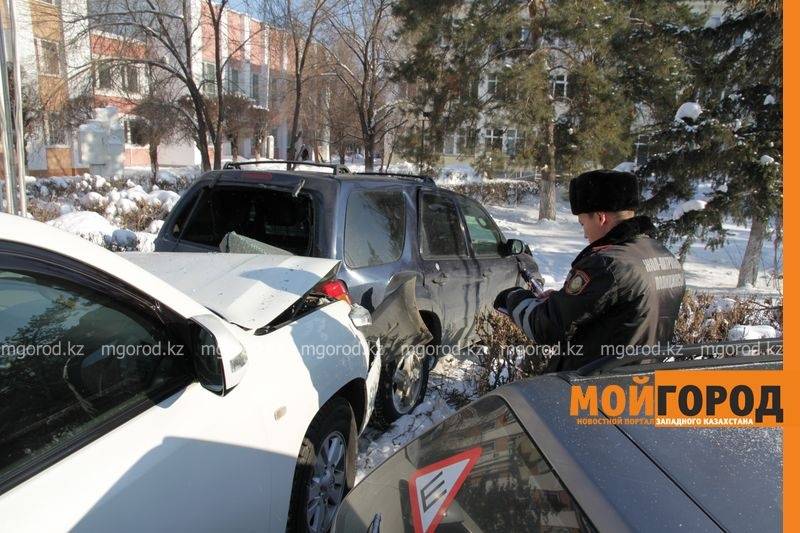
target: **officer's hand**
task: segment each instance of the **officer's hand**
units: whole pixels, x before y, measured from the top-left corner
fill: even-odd
[[[512,292],[520,289],[517,287],[511,287],[513,288],[506,289],[500,292],[495,299],[493,304],[493,308],[499,311],[503,312],[507,314],[508,312],[506,307],[506,303],[508,295]]]
[[[515,305],[526,299],[535,297],[532,291],[517,287],[512,287],[501,292],[494,301],[494,308],[509,315]]]

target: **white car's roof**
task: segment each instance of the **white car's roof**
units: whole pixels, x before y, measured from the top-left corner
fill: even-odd
[[[61,254],[91,266],[123,281],[137,289],[156,298],[163,304],[187,318],[209,313],[208,309],[164,281],[118,255],[84,239],[43,223],[0,212],[0,241],[7,241],[24,244]]]

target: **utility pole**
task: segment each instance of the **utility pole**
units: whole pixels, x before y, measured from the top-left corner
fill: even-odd
[[[2,10],[7,16],[1,18],[9,25],[0,24],[0,100],[0,129],[2,133],[2,144],[5,179],[4,197],[7,212],[23,216],[27,214],[25,187],[25,165],[22,117],[21,78],[15,27],[14,0],[2,0]]]

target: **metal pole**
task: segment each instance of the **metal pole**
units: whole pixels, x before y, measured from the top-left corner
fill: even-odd
[[[8,11],[10,15],[10,51],[14,72],[14,99],[15,103],[13,115],[13,121],[15,136],[17,183],[19,196],[18,211],[21,216],[27,216],[26,187],[26,165],[24,147],[23,117],[21,87],[22,82],[20,63],[18,53],[18,43],[15,25],[14,0],[6,0],[9,7]]]
[[[3,159],[5,178],[5,190],[6,212],[16,215],[16,198],[15,189],[16,173],[14,167],[13,151],[11,110],[6,56],[5,49],[5,30],[0,22],[0,101],[0,128],[2,136]]]

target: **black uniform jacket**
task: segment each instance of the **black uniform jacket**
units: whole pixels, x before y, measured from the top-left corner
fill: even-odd
[[[638,216],[621,222],[605,236],[587,246],[572,263],[572,268],[562,288],[543,300],[535,298],[531,292],[523,289],[512,291],[506,296],[506,307],[516,324],[537,344],[553,346],[549,352],[557,354],[550,360],[548,371],[572,370],[605,355],[625,355],[627,346],[663,346],[671,341],[685,286],[683,270],[677,259],[662,245],[652,237],[655,229],[648,217]]]

